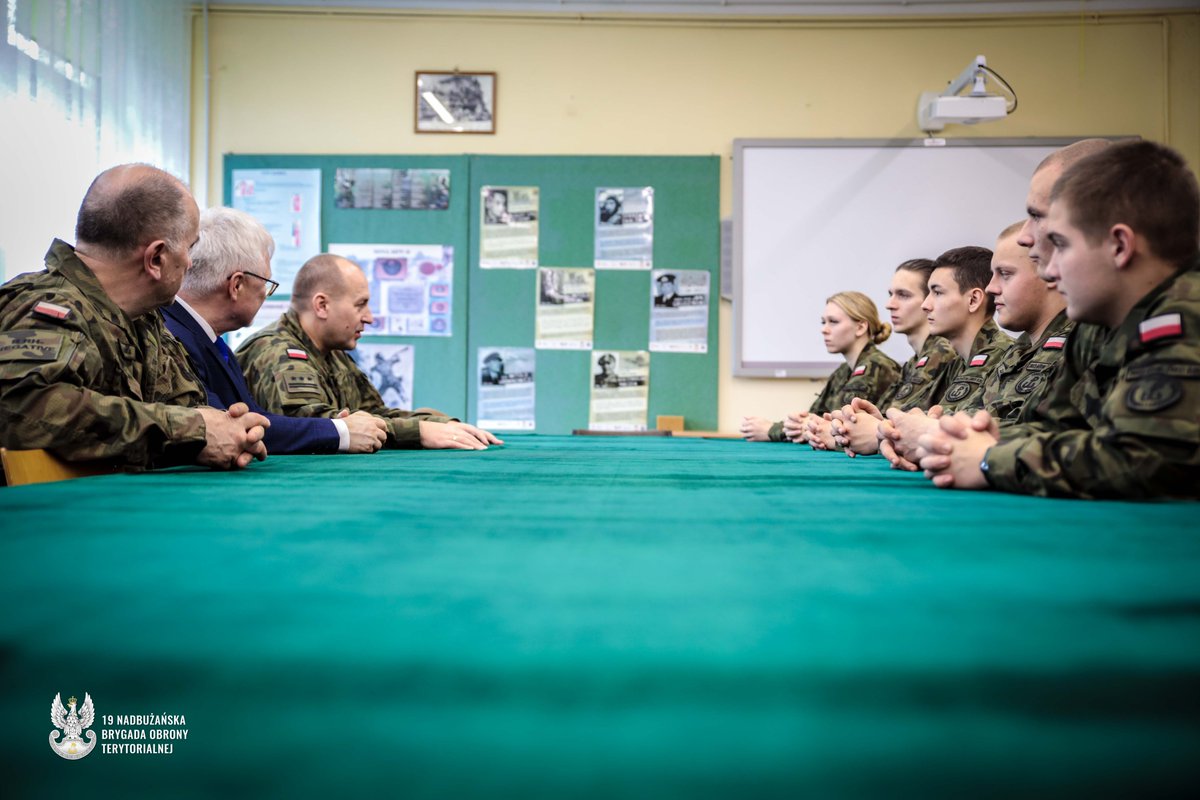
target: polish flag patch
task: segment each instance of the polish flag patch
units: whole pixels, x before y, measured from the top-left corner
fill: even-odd
[[[865,365],[863,365],[855,368],[852,374],[852,377],[860,376],[865,373]]]
[[[916,363],[915,366],[919,368],[925,366],[928,361],[928,356],[920,358]]]
[[[71,311],[69,308],[43,301],[36,304],[33,308],[33,313],[46,317],[58,320],[63,320],[69,317]]]
[[[308,355],[304,350],[288,348],[286,352],[289,358],[303,360],[308,360]]]
[[[1060,336],[1053,337],[1049,337],[1043,345],[1043,349],[1063,349],[1066,342],[1066,337]]]
[[[1147,319],[1139,324],[1140,339],[1142,343],[1149,343],[1161,339],[1181,336],[1183,332],[1182,317],[1179,313],[1161,315]]]
[[[970,366],[974,367],[983,365],[987,362],[988,358],[988,354],[979,354],[972,357],[970,361]]]

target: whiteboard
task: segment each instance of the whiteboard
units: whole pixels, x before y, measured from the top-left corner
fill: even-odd
[[[951,248],[975,244],[993,249],[997,235],[1009,224],[1023,219],[1030,175],[1045,156],[1076,139],[996,139],[976,138],[948,140],[734,140],[734,375],[750,377],[825,377],[841,363],[841,357],[825,351],[818,328],[827,297],[844,290],[862,291],[875,301],[884,320],[889,320],[884,307],[892,274],[899,263],[915,257],[932,258]],[[912,355],[905,336],[895,333],[881,348],[901,364]]]

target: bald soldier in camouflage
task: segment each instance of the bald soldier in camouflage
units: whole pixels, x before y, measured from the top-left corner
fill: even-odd
[[[1066,303],[1054,284],[1038,278],[1037,267],[1028,255],[1028,249],[1019,245],[1018,238],[1024,226],[1024,221],[1009,226],[1000,234],[992,261],[992,279],[986,290],[994,299],[996,320],[1007,329],[1020,332],[1020,336],[980,386],[951,410],[987,410],[1003,427],[1017,422],[1026,403],[1036,404],[1051,384],[1061,360],[1067,338],[1075,324],[1065,314]]]
[[[1030,494],[1075,497],[1199,497],[1200,491],[1200,276],[1200,186],[1177,152],[1156,143],[1137,141],[1118,144],[1083,159],[1065,171],[1052,190],[1044,230],[1053,252],[1043,271],[1065,297],[1069,318],[1101,327],[1104,333],[1093,346],[1094,356],[1077,382],[1056,385],[1049,402],[1063,390],[1071,396],[1058,407],[1078,409],[1078,415],[1061,414],[1034,432],[1021,426],[1003,433],[985,412],[943,418],[939,430],[923,437],[921,465],[939,487],[992,488]]]
[[[354,349],[366,326],[374,321],[369,308],[370,290],[364,273],[355,263],[335,255],[323,254],[311,258],[298,272],[292,289],[291,308],[275,323],[251,336],[237,351],[250,391],[267,412],[302,417],[337,417],[343,410],[365,412],[388,420],[387,447],[480,450],[503,442],[488,432],[431,410],[409,411],[388,407],[375,387],[346,351]]]
[[[268,421],[239,404],[226,411],[201,406],[206,401],[181,345],[168,333],[155,309],[172,302],[190,262],[189,249],[198,236],[198,209],[186,186],[167,173],[146,165],[126,165],[103,172],[90,186],[78,214],[75,247],[56,239],[47,253],[45,271],[19,276],[0,288],[0,444],[11,449],[46,449],[67,461],[101,461],[134,470],[194,463],[220,468],[243,467],[267,454],[261,440]]]

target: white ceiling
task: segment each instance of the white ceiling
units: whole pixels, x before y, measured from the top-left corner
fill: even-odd
[[[866,15],[898,16],[1029,13],[1097,13],[1101,12],[1193,9],[1200,10],[1200,0],[510,0],[207,0],[208,6],[298,6],[328,9],[391,9],[466,12],[505,12],[567,14],[624,13],[651,14],[793,16]]]

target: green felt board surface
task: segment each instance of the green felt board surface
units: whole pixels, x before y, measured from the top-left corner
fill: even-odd
[[[414,406],[432,406],[466,420],[476,419],[476,358],[478,347],[533,347],[537,270],[479,270],[480,188],[485,185],[535,185],[540,187],[539,259],[542,266],[591,267],[594,259],[594,192],[597,187],[650,186],[655,187],[654,268],[705,269],[711,273],[708,354],[652,353],[648,427],[659,414],[684,415],[688,429],[709,430],[717,428],[719,248],[719,160],[714,157],[302,155],[225,155],[225,203],[231,202],[233,169],[322,169],[322,243],[452,244],[455,249],[453,337],[371,337],[370,342],[414,345]],[[450,208],[446,211],[405,211],[335,208],[334,177],[339,167],[442,168],[451,169]],[[588,351],[537,351],[536,431],[543,434],[562,434],[588,425],[591,368]],[[598,270],[594,341],[598,348],[638,350],[649,347],[650,271]]]
[[[239,474],[184,470],[0,489],[0,732],[5,797],[249,797],[945,797],[1178,796],[1194,785],[1200,741],[1200,546],[1193,503],[1080,502],[937,490],[918,475],[893,472],[878,458],[851,459],[788,445],[660,438],[519,436],[485,452],[389,451],[371,456],[273,457]],[[92,754],[72,764],[50,752],[48,706],[56,693],[92,696],[98,714],[183,714],[189,734],[170,755]]]

